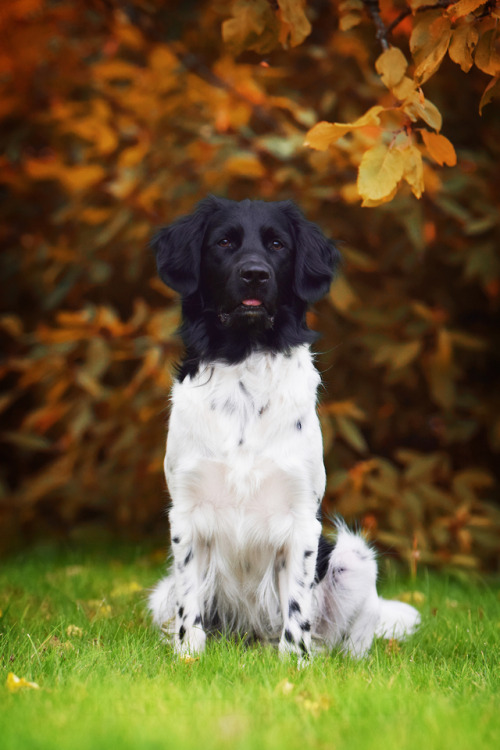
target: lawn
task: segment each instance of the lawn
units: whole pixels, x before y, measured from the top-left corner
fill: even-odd
[[[131,547],[115,547],[110,551],[41,549],[0,563],[0,746],[3,750],[136,748],[245,748],[362,750],[366,749],[477,750],[500,747],[500,582],[456,574],[431,574],[423,570],[411,582],[387,560],[382,560],[380,590],[388,597],[403,593],[417,602],[424,621],[419,633],[403,644],[377,641],[368,659],[358,664],[337,654],[317,656],[309,667],[298,672],[292,663],[282,662],[271,648],[224,641],[211,643],[203,658],[179,663],[150,626],[145,604],[147,589],[157,580],[163,567],[162,555]],[[40,686],[9,690],[9,672]]]

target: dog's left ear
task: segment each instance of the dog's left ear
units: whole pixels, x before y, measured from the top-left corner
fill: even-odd
[[[163,282],[185,298],[198,290],[200,273],[201,249],[208,220],[215,208],[215,198],[209,197],[199,203],[192,214],[181,217],[171,225],[160,230],[152,240],[151,246],[156,255],[158,273]]]
[[[333,242],[327,239],[317,225],[305,219],[294,203],[290,202],[285,205],[285,210],[293,224],[296,236],[296,256],[294,290],[298,297],[308,303],[315,302],[325,295],[328,291],[335,272],[340,262],[340,254]]]

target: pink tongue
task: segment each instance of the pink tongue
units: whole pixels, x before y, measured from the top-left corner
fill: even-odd
[[[259,306],[262,304],[260,300],[254,299],[249,299],[247,300],[243,300],[242,303],[243,305],[248,306]]]

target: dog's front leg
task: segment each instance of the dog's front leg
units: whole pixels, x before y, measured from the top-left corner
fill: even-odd
[[[281,655],[294,654],[299,657],[299,664],[310,657],[311,647],[311,630],[313,593],[318,542],[322,526],[315,520],[297,528],[290,543],[287,547],[282,561],[278,579],[281,605],[283,616],[283,630],[279,645],[279,651]]]
[[[176,595],[176,623],[174,639],[174,649],[180,655],[192,655],[197,654],[204,650],[206,636],[203,628],[200,596],[201,578],[199,551],[194,544],[193,535],[188,523],[181,523],[172,512],[170,516],[172,547],[174,562],[174,571]]]

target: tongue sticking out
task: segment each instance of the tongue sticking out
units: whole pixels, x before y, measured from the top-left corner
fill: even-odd
[[[255,299],[246,299],[248,300],[243,300],[242,303],[244,306],[253,307],[257,307],[262,305],[262,301]]]

